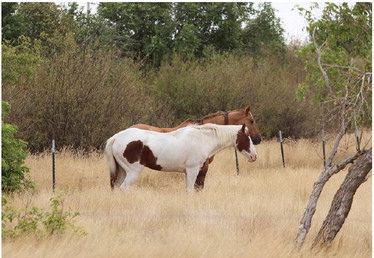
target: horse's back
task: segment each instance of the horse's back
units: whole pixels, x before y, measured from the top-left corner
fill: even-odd
[[[129,127],[130,128],[135,128],[145,130],[152,130],[153,128],[157,130],[157,127],[155,127],[145,124],[136,124]]]
[[[133,125],[128,128],[135,128],[143,130],[147,130],[152,131],[164,133],[170,132],[176,130],[173,128],[162,128],[149,125],[145,124],[135,124],[137,125]]]
[[[114,145],[119,148],[125,148],[130,144],[135,145],[134,141],[135,142],[141,142],[142,145],[145,145],[153,149],[158,152],[166,148],[179,148],[183,144],[180,137],[175,137],[175,132],[168,133],[164,133],[147,130],[136,128],[129,128],[114,135],[113,137],[116,138]]]

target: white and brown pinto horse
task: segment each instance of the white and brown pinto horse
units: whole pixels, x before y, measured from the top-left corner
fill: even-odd
[[[166,133],[174,131],[184,127],[190,124],[204,124],[211,123],[221,125],[241,125],[245,124],[248,129],[248,132],[255,145],[259,144],[261,141],[261,135],[255,120],[250,110],[249,106],[244,109],[240,109],[229,111],[219,111],[215,113],[209,114],[201,118],[197,119],[189,119],[185,121],[177,126],[172,128],[162,128],[149,125],[145,124],[139,124],[133,125],[129,128],[136,128],[145,130],[149,130],[157,132]],[[213,161],[214,156],[212,156],[205,164],[200,170],[195,183],[195,189],[200,190],[204,188],[204,184],[209,165]],[[119,175],[118,180],[124,179],[123,175]],[[123,181],[119,181],[118,184],[119,184]],[[114,186],[112,183],[112,189]]]
[[[134,128],[130,128],[120,132],[108,139],[105,150],[110,172],[111,185],[121,181],[120,189],[128,189],[137,179],[145,167],[156,170],[182,172],[186,173],[186,184],[188,192],[193,192],[196,179],[200,169],[203,167],[206,160],[227,147],[234,147],[247,158],[250,162],[254,162],[257,158],[256,150],[247,129],[245,125],[227,125],[206,124],[202,125],[191,125],[169,133],[162,133]],[[124,180],[112,181],[113,179],[117,179],[118,174],[124,175]]]

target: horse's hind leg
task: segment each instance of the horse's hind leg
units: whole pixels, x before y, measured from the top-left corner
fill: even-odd
[[[124,181],[126,177],[126,171],[121,167],[119,167],[119,169],[116,180],[116,184],[117,186],[121,186],[121,185]]]
[[[143,166],[139,164],[135,164],[133,165],[132,165],[127,168],[126,169],[126,174],[123,182],[120,187],[122,190],[126,190],[127,189],[136,181],[143,170],[144,166]]]
[[[196,191],[199,191],[203,189],[204,187],[205,177],[208,170],[209,165],[210,161],[208,158],[204,163],[202,167],[200,169],[194,185]]]
[[[123,182],[126,176],[126,172],[121,166],[117,166],[115,174],[110,174],[110,184],[113,191],[114,187],[120,187]]]

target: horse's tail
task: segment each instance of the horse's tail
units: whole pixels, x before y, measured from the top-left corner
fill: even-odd
[[[114,185],[117,179],[118,173],[118,168],[119,170],[118,164],[114,156],[113,155],[113,144],[116,138],[112,137],[108,139],[106,143],[105,152],[110,173],[110,184],[112,189],[114,189]]]

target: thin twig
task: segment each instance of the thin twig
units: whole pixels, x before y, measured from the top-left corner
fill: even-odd
[[[346,66],[336,65],[324,64],[320,64],[323,66],[333,68],[338,68],[347,69],[351,69],[357,71],[361,73],[362,71],[356,67],[352,66]]]

